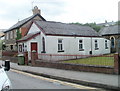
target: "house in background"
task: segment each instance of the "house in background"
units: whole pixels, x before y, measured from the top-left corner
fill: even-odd
[[[102,37],[106,38],[111,41],[111,53],[119,52],[118,51],[118,47],[120,44],[119,40],[120,38],[120,25],[112,25],[114,26],[110,26],[102,28],[99,32],[99,33]]]
[[[6,31],[6,29],[0,29],[0,40],[4,40],[4,35],[5,37],[4,31]]]
[[[112,21],[113,22],[107,22],[105,19],[105,23],[101,23],[97,24],[98,26],[105,27],[109,26],[116,25],[116,22]]]
[[[79,55],[97,55],[106,54],[110,53],[110,41],[107,39],[100,37],[97,32],[92,29],[91,27],[87,26],[83,26],[71,24],[67,24],[58,22],[46,21],[34,21],[31,26],[26,36],[16,42],[18,42],[18,52],[21,53],[26,52],[27,50],[28,54],[29,60],[31,60],[31,53],[33,50],[36,51],[37,54],[41,54],[37,56],[39,57],[37,58],[44,60],[48,60],[50,59],[54,61],[55,60],[62,60],[75,59],[76,57],[81,58],[81,56],[76,56]],[[66,57],[64,56],[58,56],[50,57],[46,56],[47,54],[62,55],[77,55],[75,56],[70,56]]]
[[[4,32],[5,34],[5,40],[6,50],[9,51],[17,51],[17,48],[16,39],[18,36],[17,37],[17,32],[21,32],[20,33],[22,37],[26,36],[27,33],[31,24],[32,20],[41,20],[45,21],[45,19],[41,16],[41,12],[36,5],[33,10],[31,11],[33,11],[33,15],[20,21],[19,21],[14,25]]]

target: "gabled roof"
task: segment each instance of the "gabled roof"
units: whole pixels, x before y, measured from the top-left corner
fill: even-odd
[[[18,22],[14,25],[4,32],[5,33],[14,29],[20,28],[20,27],[26,23],[31,20],[35,17],[38,16],[44,21],[47,21],[39,14],[35,14],[37,15],[33,15]]]
[[[42,29],[43,32],[47,35],[53,35],[68,36],[99,36],[97,32],[90,27],[88,26],[84,26],[72,24],[61,23],[59,22],[45,21],[35,21],[35,24],[41,29]]]
[[[19,42],[27,41],[39,35],[41,33],[39,32],[35,32],[37,33],[33,33],[29,34],[22,38],[16,41]]]
[[[110,26],[102,28],[99,32],[100,35],[118,35],[119,34],[120,36],[120,25],[113,25],[115,26]]]

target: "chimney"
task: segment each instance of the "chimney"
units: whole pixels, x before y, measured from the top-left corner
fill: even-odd
[[[33,15],[37,14],[41,14],[41,10],[37,8],[39,7],[35,6],[33,10],[32,8],[33,14]]]

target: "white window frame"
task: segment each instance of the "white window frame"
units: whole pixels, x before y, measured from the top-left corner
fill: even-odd
[[[63,39],[58,39],[58,52],[64,52],[63,47]]]
[[[83,46],[83,40],[80,39],[79,42],[79,51],[84,51]]]
[[[98,40],[95,40],[95,50],[96,50],[100,49],[98,47]]]
[[[112,36],[110,37],[111,43],[111,48],[115,48],[115,38],[116,37]],[[114,45],[112,45],[113,43]],[[113,40],[113,41],[112,42],[112,40]]]
[[[19,49],[18,47],[20,53],[21,51],[22,53],[23,48],[22,50],[22,44],[19,44]]]
[[[105,40],[105,49],[108,49],[108,42],[109,41]]]

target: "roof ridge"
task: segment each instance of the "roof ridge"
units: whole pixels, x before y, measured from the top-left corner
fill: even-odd
[[[52,34],[53,35],[68,35],[71,36],[69,35],[73,36],[73,33],[77,35],[75,36],[99,36],[99,34],[92,28],[88,26],[84,26],[71,24],[64,23],[52,21],[34,21],[35,23],[38,27],[39,28],[43,30],[44,30],[45,34],[48,35]],[[63,25],[60,25],[61,24]]]
[[[91,26],[84,25],[80,25],[74,24],[66,23],[55,21],[45,21],[35,20],[35,23],[37,21],[44,22],[53,23],[57,23],[69,25],[81,26],[85,27],[89,27]]]
[[[44,20],[45,21],[46,21],[41,15],[37,13],[37,14],[30,16],[29,17],[22,20],[18,22],[8,29],[3,33],[5,33],[12,30],[13,29],[15,29],[22,26],[23,25],[34,18],[34,17],[38,16]]]

